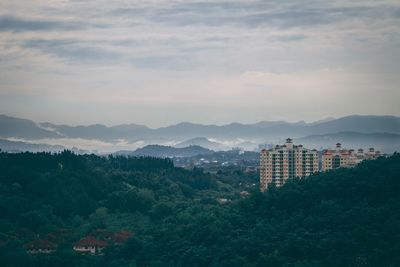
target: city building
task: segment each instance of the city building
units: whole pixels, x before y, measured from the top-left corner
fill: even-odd
[[[260,190],[265,191],[270,185],[274,185],[278,187],[283,185],[287,180],[291,178],[308,176],[318,171],[318,154],[317,150],[310,150],[305,148],[301,145],[294,145],[291,139],[289,137],[284,145],[277,145],[270,149],[262,149],[260,155]]]
[[[324,150],[322,156],[322,171],[326,171],[338,168],[343,167],[347,168],[355,166],[364,160],[370,160],[378,158],[381,154],[380,151],[375,151],[375,149],[371,148],[366,152],[362,149],[358,149],[357,152],[352,149],[343,149],[340,143],[337,143],[335,149],[331,150]]]

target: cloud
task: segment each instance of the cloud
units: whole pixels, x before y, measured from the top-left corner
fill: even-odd
[[[400,5],[389,1],[374,3],[358,1],[353,4],[341,1],[326,2],[314,1],[227,1],[220,2],[166,1],[142,1],[131,3],[120,1],[99,4],[95,1],[67,1],[62,4],[54,2],[51,9],[32,4],[27,5],[32,14],[27,13],[25,17],[8,15],[0,17],[0,31],[8,31],[14,33],[5,46],[17,45],[26,49],[34,49],[44,54],[65,59],[69,62],[116,64],[131,64],[142,69],[186,70],[209,65],[213,68],[219,68],[222,64],[231,68],[239,68],[233,57],[245,57],[246,53],[258,53],[258,58],[266,60],[269,56],[263,51],[282,50],[279,46],[286,46],[307,40],[310,49],[313,45],[337,46],[349,46],[350,41],[362,44],[376,42],[383,38],[393,38],[394,23],[399,21]],[[265,68],[265,64],[257,63],[253,62],[250,66],[245,65],[238,71],[244,71],[249,68]],[[251,52],[246,51],[250,43]],[[320,25],[328,28],[319,29]],[[82,10],[88,10],[87,14]]]
[[[54,20],[33,19],[23,18],[19,18],[12,16],[0,16],[0,31],[18,32],[33,31],[52,31],[69,30],[69,31],[81,29],[86,27],[80,23],[68,21]]]
[[[198,63],[194,59],[187,56],[150,56],[146,57],[142,57],[132,58],[132,64],[137,67],[142,68],[160,69],[177,70],[192,70]]]
[[[281,35],[276,37],[277,40],[284,42],[294,42],[303,40],[307,38],[308,37],[304,34],[290,34],[286,35]]]
[[[8,113],[35,115],[37,120],[46,115],[55,121],[59,118],[70,123],[75,120],[109,122],[139,122],[156,126],[187,120],[210,121],[217,123],[223,121],[267,119],[261,116],[298,116],[292,119],[320,119],[311,107],[324,104],[327,113],[320,116],[339,116],[338,112],[365,113],[369,109],[378,114],[400,112],[397,103],[400,66],[400,3],[395,0],[322,1],[312,0],[281,1],[237,0],[210,1],[186,0],[91,1],[43,0],[23,2],[7,0],[0,3],[0,109]],[[83,111],[73,115],[74,111]]]
[[[141,140],[131,143],[129,143],[124,140],[119,140],[114,143],[106,142],[99,140],[94,139],[72,138],[62,138],[52,139],[48,138],[44,139],[28,140],[17,138],[8,138],[9,141],[16,141],[28,143],[33,144],[61,145],[68,149],[72,149],[77,148],[92,151],[96,151],[100,152],[105,153],[115,152],[121,150],[129,150],[133,151],[140,147],[142,147],[147,144]]]
[[[367,18],[377,20],[384,18],[398,18],[399,14],[400,8],[397,4],[391,3],[376,4],[372,6],[364,5],[360,3],[353,5],[345,4],[341,2],[299,1],[259,1],[219,2],[213,1],[211,2],[173,2],[170,4],[162,4],[158,6],[153,5],[134,7],[117,8],[110,12],[111,15],[118,17],[122,16],[137,19],[135,20],[179,26],[207,26],[216,27],[227,26],[260,27],[267,26],[280,28],[307,27],[314,27],[351,20],[358,18]]]
[[[23,42],[22,45],[24,48],[35,49],[42,51],[44,53],[56,56],[70,61],[77,62],[116,62],[121,56],[120,54],[114,51],[108,50],[100,46],[97,46],[93,44],[88,44],[84,43],[74,40],[65,39],[57,40],[49,40],[33,39]]]

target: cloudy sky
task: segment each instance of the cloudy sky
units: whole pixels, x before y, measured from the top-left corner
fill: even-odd
[[[254,1],[250,0],[232,1],[182,1],[164,0],[142,1],[116,0],[38,0],[28,1],[0,0],[0,113],[42,121],[75,124],[104,123],[108,125],[134,122],[156,127],[184,121],[203,123],[251,122],[280,119],[313,121],[326,117],[336,117],[351,114],[383,114],[400,115],[400,0],[366,1],[318,1],[298,0]]]

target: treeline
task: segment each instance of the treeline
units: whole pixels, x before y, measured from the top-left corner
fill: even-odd
[[[191,201],[196,197],[205,196],[199,200],[207,201],[207,193],[218,194],[217,178],[198,169],[190,171],[174,167],[171,160],[145,157],[117,157],[113,156],[101,157],[94,155],[76,155],[68,150],[58,154],[44,153],[24,153],[16,154],[0,153],[0,206],[3,218],[9,219],[10,225],[4,222],[1,228],[3,232],[20,226],[36,231],[61,221],[67,221],[76,216],[86,217],[102,206],[112,212],[147,212],[161,200],[168,202]],[[228,195],[233,192],[232,187],[226,184]]]
[[[132,157],[112,156],[102,157],[94,155],[77,155],[69,151],[55,154],[47,153],[0,153],[0,266],[44,266],[45,262],[52,264],[57,261],[56,266],[74,266],[83,262],[97,262],[106,258],[84,257],[73,253],[67,257],[56,255],[64,253],[71,253],[72,244],[95,229],[105,229],[113,231],[128,229],[138,234],[146,229],[162,223],[164,218],[176,216],[180,211],[194,206],[207,207],[216,205],[219,198],[235,199],[240,197],[239,192],[256,181],[257,175],[245,175],[239,171],[231,172],[224,171],[217,175],[206,174],[200,169],[187,170],[174,167],[172,160],[146,157]],[[45,256],[37,256],[27,255],[23,247],[28,242],[39,238],[45,239],[61,228],[70,230],[56,252]],[[76,264],[68,259],[80,259]]]
[[[59,154],[38,153],[0,154],[0,266],[298,266],[400,266],[400,155],[365,162],[353,169],[343,169],[291,181],[281,188],[273,188],[264,193],[258,192],[256,184],[257,175],[237,171],[221,171],[216,174],[206,173],[199,169],[189,170],[174,167],[169,159],[110,157],[101,157],[93,155],[76,155],[66,151]],[[134,232],[135,236],[122,245],[106,247],[103,256],[84,256],[73,252],[70,245],[95,229],[106,229],[112,231],[126,229]],[[55,253],[47,255],[28,255],[23,247],[24,243],[39,237],[43,238],[60,228],[69,229],[69,234],[64,237]],[[249,192],[249,196],[239,194],[245,190]]]
[[[109,256],[135,261],[142,267],[157,263],[161,266],[346,266],[400,266],[400,154],[391,157],[365,162],[355,169],[344,169],[316,175],[307,179],[293,180],[281,188],[273,188],[265,193],[252,193],[248,199],[238,201],[227,207],[217,207],[207,210],[199,210],[189,209],[181,212],[175,217],[165,221],[162,227],[156,227],[132,240],[119,253]]]

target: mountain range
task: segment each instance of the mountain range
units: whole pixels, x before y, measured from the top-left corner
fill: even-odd
[[[194,145],[203,147],[212,150],[225,150],[235,147],[241,147],[250,150],[255,149],[260,144],[281,142],[287,137],[291,137],[298,141],[313,147],[318,147],[333,143],[340,142],[353,146],[375,146],[382,149],[399,148],[400,122],[400,117],[394,116],[381,116],[353,115],[340,118],[330,118],[310,123],[302,121],[293,123],[284,121],[263,121],[251,124],[233,123],[222,125],[206,125],[184,122],[166,127],[152,128],[137,124],[123,124],[110,127],[100,124],[74,126],[45,122],[39,123],[29,120],[0,115],[0,139],[17,139],[21,141],[27,140],[39,143],[47,139],[58,140],[73,139],[94,140],[110,144],[114,144],[123,142],[128,150],[133,150],[139,147],[154,144],[173,146],[180,148]],[[59,145],[64,145],[61,141]]]
[[[0,149],[4,151],[11,152],[22,152],[26,151],[35,152],[57,152],[62,151],[67,148],[60,145],[37,144],[33,144],[25,142],[17,141],[12,141],[0,139]]]
[[[392,153],[396,151],[400,151],[400,134],[384,133],[368,133],[346,132],[340,132],[338,133],[318,135],[312,135],[300,138],[294,139],[294,142],[302,144],[306,147],[314,147],[319,149],[324,148],[334,148],[336,143],[340,142],[343,147],[354,148],[365,148],[373,147],[387,153]]]
[[[186,140],[175,145],[174,147],[178,148],[182,148],[192,146],[198,146],[209,149],[210,150],[218,151],[225,150],[229,150],[230,148],[229,146],[222,144],[218,142],[212,141],[208,139],[205,137],[198,137],[187,140]]]

